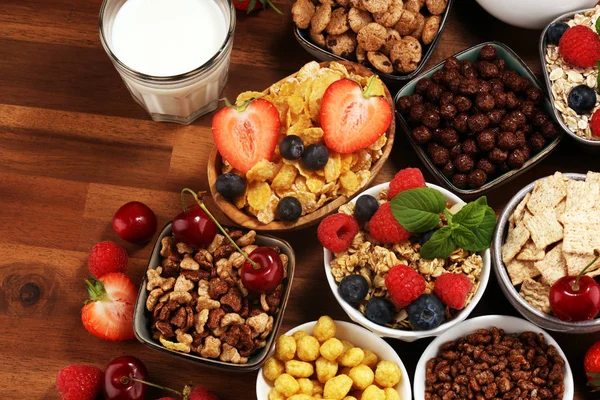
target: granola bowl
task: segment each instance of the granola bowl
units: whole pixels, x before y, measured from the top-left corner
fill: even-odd
[[[187,328],[194,336],[188,335],[187,339],[176,330],[177,325],[172,325],[169,329],[177,331],[176,337],[165,339],[172,343],[168,347],[178,347],[178,350],[165,347],[169,342],[163,342],[163,337],[155,327],[155,316],[160,303],[156,303],[152,306],[153,312],[149,311],[147,306],[152,293],[147,287],[150,275],[155,275],[173,257],[162,257],[163,242],[173,236],[170,221],[161,231],[155,244],[149,261],[145,276],[141,284],[134,311],[134,331],[138,340],[151,348],[171,355],[178,358],[213,368],[237,372],[249,372],[259,369],[274,345],[277,332],[282,322],[284,313],[291,290],[295,266],[295,257],[293,249],[286,241],[270,236],[256,235],[249,246],[266,246],[279,248],[281,260],[288,259],[284,264],[286,274],[281,289],[275,289],[278,294],[277,302],[268,305],[269,301],[261,298],[264,304],[263,308],[269,306],[271,310],[261,313],[259,309],[261,302],[241,294],[240,298],[242,310],[235,314],[235,305],[231,302],[226,302],[225,297],[237,287],[238,280],[229,288],[226,294],[220,297],[219,309],[227,309],[214,328],[210,326],[210,317],[205,316],[202,324],[203,313],[199,309],[199,300],[204,296],[196,296],[196,291],[200,295],[200,284],[204,279],[194,281],[192,277],[187,281],[183,278],[181,283],[188,284],[193,283],[193,289],[188,287],[197,306],[193,310],[193,326]],[[236,326],[243,328],[248,325],[247,330],[251,337],[250,354],[245,357],[241,355],[236,344],[230,346],[224,336],[233,333],[231,329]],[[214,290],[208,286],[208,280],[221,279],[225,280],[234,275],[222,275],[227,271],[226,258],[219,259],[216,255],[212,278],[206,278],[206,289]],[[217,337],[224,340],[217,346],[219,354],[201,354],[202,346],[208,351],[208,342],[202,339],[209,334],[208,338],[212,337],[211,346]],[[177,288],[180,278],[184,277],[183,273],[198,273],[203,271],[202,264],[199,270],[185,270],[180,266],[182,272],[175,283],[173,293]],[[258,333],[253,325],[261,318],[268,323],[263,324],[265,336]],[[229,319],[238,321],[228,326],[222,327],[227,315]],[[198,346],[194,349],[195,344],[187,342],[190,338],[196,341],[196,337],[202,337]],[[217,297],[211,294],[205,296],[207,302],[215,302]],[[170,312],[169,318],[172,324],[178,313]],[[250,313],[242,320],[239,314],[244,314],[244,309]],[[206,335],[196,334],[200,328]],[[192,254],[202,252],[194,249]],[[228,266],[235,268],[236,263]],[[165,309],[169,304],[162,304]],[[189,254],[183,253],[185,259]],[[240,344],[243,336],[239,336]],[[233,258],[238,253],[232,253]],[[195,256],[192,260],[199,260]],[[209,315],[210,311],[203,311]],[[198,328],[199,321],[202,327]],[[250,309],[245,308],[250,304]],[[242,248],[246,248],[239,243]]]
[[[335,337],[341,340],[348,340],[358,347],[369,350],[376,354],[380,360],[385,360],[394,362],[399,366],[401,373],[401,381],[394,387],[402,399],[412,399],[410,380],[409,382],[408,373],[401,359],[393,348],[386,342],[375,334],[364,328],[352,323],[341,321],[334,321],[337,328]],[[257,400],[269,400],[269,393],[273,386],[264,376],[261,369],[258,374],[257,378],[256,391]],[[312,321],[298,326],[286,332],[286,335],[291,335],[298,331],[312,332],[317,321]],[[274,353],[274,349],[267,354],[271,357]]]
[[[559,22],[568,23],[577,19],[583,24],[593,27],[592,20],[585,14],[593,14],[595,19],[600,13],[600,8],[596,7],[567,13],[562,15],[554,20],[545,28],[540,37],[540,54],[542,69],[549,97],[552,101],[552,108],[557,120],[563,129],[570,136],[585,150],[595,154],[600,152],[600,140],[592,140],[589,124],[591,114],[585,115],[577,122],[578,115],[568,115],[572,110],[568,108],[567,95],[562,88],[562,82],[569,87],[580,84],[586,84],[593,88],[597,88],[597,80],[598,72],[595,68],[587,69],[570,68],[563,62],[554,45],[549,44],[547,40],[547,31],[552,24]],[[598,102],[593,110],[597,110],[600,106]],[[563,70],[563,68],[569,68],[568,72]]]
[[[524,291],[522,283],[514,285],[508,272],[501,249],[505,245],[511,223],[511,217],[515,211],[530,194],[541,179],[527,185],[510,200],[500,215],[497,224],[494,236],[492,249],[493,269],[504,295],[523,317],[541,327],[553,331],[578,334],[585,333],[591,333],[600,331],[600,318],[579,322],[567,322],[560,319],[535,307],[522,297],[521,292],[533,301],[537,300],[544,300],[544,305],[539,305],[542,309],[550,307],[547,301],[547,292],[544,299],[536,297],[538,285],[531,282],[531,287]],[[562,176],[578,181],[586,180],[586,175],[575,173],[566,173]],[[527,269],[521,266],[519,270],[524,271]],[[516,289],[520,284],[521,290]],[[526,279],[524,281],[530,282],[530,280]]]
[[[396,315],[396,319],[402,318],[397,327],[379,325],[371,321],[358,309],[343,299],[339,293],[338,284],[332,268],[332,263],[337,256],[329,250],[324,249],[324,263],[326,275],[330,288],[338,302],[350,319],[368,329],[380,337],[387,337],[409,342],[428,337],[438,336],[467,318],[481,299],[488,283],[491,267],[491,261],[490,250],[472,254],[479,263],[479,272],[477,281],[467,305],[461,310],[456,310],[450,319],[445,321],[435,329],[425,330],[411,330],[409,325],[405,326],[401,324],[407,322],[406,312],[402,310]],[[459,197],[445,189],[433,184],[427,183],[428,188],[435,189],[443,194],[449,206],[455,206],[460,207],[465,204]],[[368,189],[362,193],[376,197],[388,188],[389,183],[384,183]],[[356,204],[356,199],[350,202]],[[401,330],[402,325],[406,328]]]
[[[458,340],[481,329],[489,330],[495,327],[503,330],[507,334],[521,334],[525,332],[533,332],[536,336],[543,337],[545,344],[554,347],[555,357],[561,357],[564,362],[564,367],[562,368],[564,388],[562,399],[566,400],[570,400],[574,398],[574,381],[571,369],[568,360],[566,356],[556,341],[547,333],[538,327],[529,322],[522,319],[510,316],[496,315],[489,315],[470,319],[459,324],[441,335],[430,343],[423,353],[417,365],[413,382],[414,400],[423,400],[429,398],[426,394],[427,364],[444,350],[445,344]]]

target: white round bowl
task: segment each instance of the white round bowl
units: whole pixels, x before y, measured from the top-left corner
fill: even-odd
[[[410,380],[406,369],[402,361],[393,348],[382,339],[371,332],[357,325],[347,322],[339,321],[335,321],[337,327],[336,338],[350,341],[356,346],[361,348],[370,350],[378,356],[379,360],[383,360],[395,362],[400,368],[402,376],[401,380],[395,387],[399,394],[401,399],[412,399]],[[256,390],[257,400],[268,400],[268,393],[274,387],[264,378],[261,367],[257,377]],[[284,334],[290,335],[298,331],[303,330],[311,334],[317,321],[312,321],[293,328]],[[274,354],[274,348],[269,352],[269,357]]]
[[[357,309],[342,299],[339,293],[338,286],[331,272],[331,267],[330,262],[334,259],[334,254],[330,251],[324,248],[324,263],[326,275],[330,288],[338,302],[350,319],[363,326],[379,336],[397,339],[407,342],[412,342],[416,340],[428,337],[437,336],[464,320],[468,317],[480,300],[487,286],[491,269],[491,258],[489,249],[479,254],[482,256],[483,264],[480,279],[480,284],[475,294],[467,306],[462,310],[460,310],[452,320],[444,323],[432,330],[414,331],[395,329],[376,324],[370,321]],[[443,188],[433,184],[427,183],[427,186],[437,190],[443,194],[449,204],[456,205],[454,204],[464,203],[458,196]],[[360,196],[366,194],[376,197],[381,190],[388,188],[389,182],[372,187],[357,195],[351,202],[355,203]]]
[[[518,27],[530,29],[542,29],[554,19],[559,16],[568,12],[595,6],[598,0],[476,0],[489,14],[504,22]]]
[[[415,400],[425,400],[425,370],[427,361],[436,356],[439,352],[442,345],[448,342],[458,339],[479,329],[488,329],[495,326],[502,329],[507,333],[517,333],[528,331],[543,334],[547,343],[555,346],[558,352],[563,358],[565,362],[565,376],[564,381],[565,385],[564,400],[572,400],[574,397],[574,384],[572,372],[567,358],[557,342],[548,334],[543,330],[535,325],[523,319],[510,316],[492,315],[473,318],[458,325],[441,335],[430,343],[423,353],[417,365],[414,377],[413,387]]]

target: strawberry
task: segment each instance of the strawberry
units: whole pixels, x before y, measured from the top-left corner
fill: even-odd
[[[61,400],[92,400],[96,399],[100,391],[103,372],[98,368],[92,366],[78,365],[73,365],[62,368],[58,373],[56,379],[56,384]]]
[[[273,4],[271,0],[234,0],[234,7],[239,10],[244,11],[248,14],[254,11],[257,11],[267,7],[268,6],[272,8],[276,12],[281,15],[283,15],[281,11]]]
[[[184,396],[184,399],[189,400],[219,400],[219,398],[213,393],[207,389],[203,387],[198,386],[196,387],[186,386],[183,392]]]
[[[87,289],[90,297],[82,309],[82,321],[85,328],[94,335],[103,339],[113,341],[121,341],[135,338],[133,330],[133,315],[137,289],[128,276],[120,272],[114,272],[105,275],[98,279],[91,277],[91,282],[86,280]]]
[[[329,86],[325,92],[322,101],[320,115],[320,121],[324,134],[325,143],[327,147],[341,154],[351,153],[367,147],[374,143],[390,126],[392,119],[392,113],[390,105],[384,97],[378,97],[370,95],[375,76],[373,76],[363,93],[358,83],[349,79],[343,79],[336,81]]]
[[[244,174],[262,159],[271,160],[276,146],[280,128],[280,120],[278,111],[272,103],[264,99],[251,99],[239,106],[233,105],[226,99],[226,107],[217,112],[212,121],[212,130],[214,141],[222,157],[226,160],[236,169]]]
[[[585,370],[589,386],[595,389],[600,389],[600,340],[591,346],[586,353],[584,359],[584,370]]]

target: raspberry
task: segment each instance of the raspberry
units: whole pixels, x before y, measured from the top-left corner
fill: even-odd
[[[398,194],[406,190],[415,188],[426,187],[426,183],[424,178],[421,172],[418,168],[407,168],[398,172],[390,183],[389,186],[388,198],[391,200],[393,198]]]
[[[460,310],[464,308],[468,294],[472,290],[473,286],[471,282],[467,276],[463,274],[444,273],[435,280],[434,293],[439,297],[441,301],[449,307],[458,310]]]
[[[340,253],[350,246],[354,238],[359,231],[359,226],[356,220],[351,216],[341,213],[340,213],[327,216],[320,224],[317,231],[318,238],[322,246],[335,253]]]
[[[125,272],[128,264],[128,257],[125,250],[113,242],[109,241],[97,243],[93,248],[88,258],[88,266],[90,273],[94,276],[99,278],[108,273],[113,272]]]
[[[60,395],[60,400],[92,400],[96,399],[100,391],[103,372],[98,368],[90,366],[78,365],[73,365],[64,368],[59,371],[56,378],[56,386]]]
[[[415,270],[405,265],[398,265],[389,270],[388,274],[385,280],[385,284],[389,294],[394,303],[399,307],[403,308],[406,307],[420,296],[426,290],[426,283],[424,278]]]
[[[600,137],[600,110],[597,110],[593,115],[591,121],[591,128],[593,136],[598,137]]]
[[[600,40],[597,34],[593,30],[585,26],[579,25],[570,28],[565,32],[559,42],[559,52],[566,62],[577,67],[586,68],[595,66],[597,61],[600,60]]]
[[[408,239],[411,235],[411,233],[405,230],[398,222],[393,215],[391,209],[391,204],[388,202],[381,205],[369,222],[369,231],[372,238],[382,243],[398,243]]]

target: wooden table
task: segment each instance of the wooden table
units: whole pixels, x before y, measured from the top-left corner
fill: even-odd
[[[0,376],[0,399],[56,399],[54,384],[56,372],[66,364],[89,363],[103,368],[113,357],[126,354],[138,356],[146,363],[154,381],[178,388],[189,382],[206,385],[228,400],[254,399],[256,373],[232,376],[180,361],[133,341],[118,344],[102,341],[86,332],[80,321],[80,310],[86,294],[83,282],[87,272],[86,256],[97,241],[113,240],[125,247],[131,258],[129,273],[136,282],[140,282],[152,245],[139,247],[120,240],[109,225],[117,207],[131,200],[142,200],[157,212],[160,227],[180,211],[179,190],[183,187],[207,190],[206,163],[212,144],[209,114],[189,126],[153,122],[131,98],[101,46],[98,35],[97,20],[101,0],[1,0],[0,5],[0,255]],[[268,10],[248,16],[239,13],[226,97],[234,98],[239,91],[260,90],[291,73],[312,59],[293,39],[290,14],[291,0],[276,3],[286,13],[283,18]],[[435,63],[471,45],[490,40],[504,41],[525,59],[533,70],[539,73],[538,31],[520,30],[501,23],[486,14],[473,0],[457,0],[449,23],[429,64]],[[323,271],[321,248],[311,230],[283,235],[299,252],[293,291],[285,315],[283,331],[324,314],[347,320],[328,288]],[[526,183],[557,171],[584,172],[598,164],[598,158],[583,153],[568,137],[540,166],[487,195],[492,206],[499,212],[508,199]],[[573,336],[553,334],[568,355],[578,388],[576,399],[599,399],[585,388],[582,361],[585,351],[600,335]],[[400,132],[391,157],[375,183],[388,181],[399,168],[422,165]],[[485,295],[473,314],[517,314],[503,296],[493,275]],[[390,340],[412,375],[418,358],[430,340],[422,340],[411,344]]]

